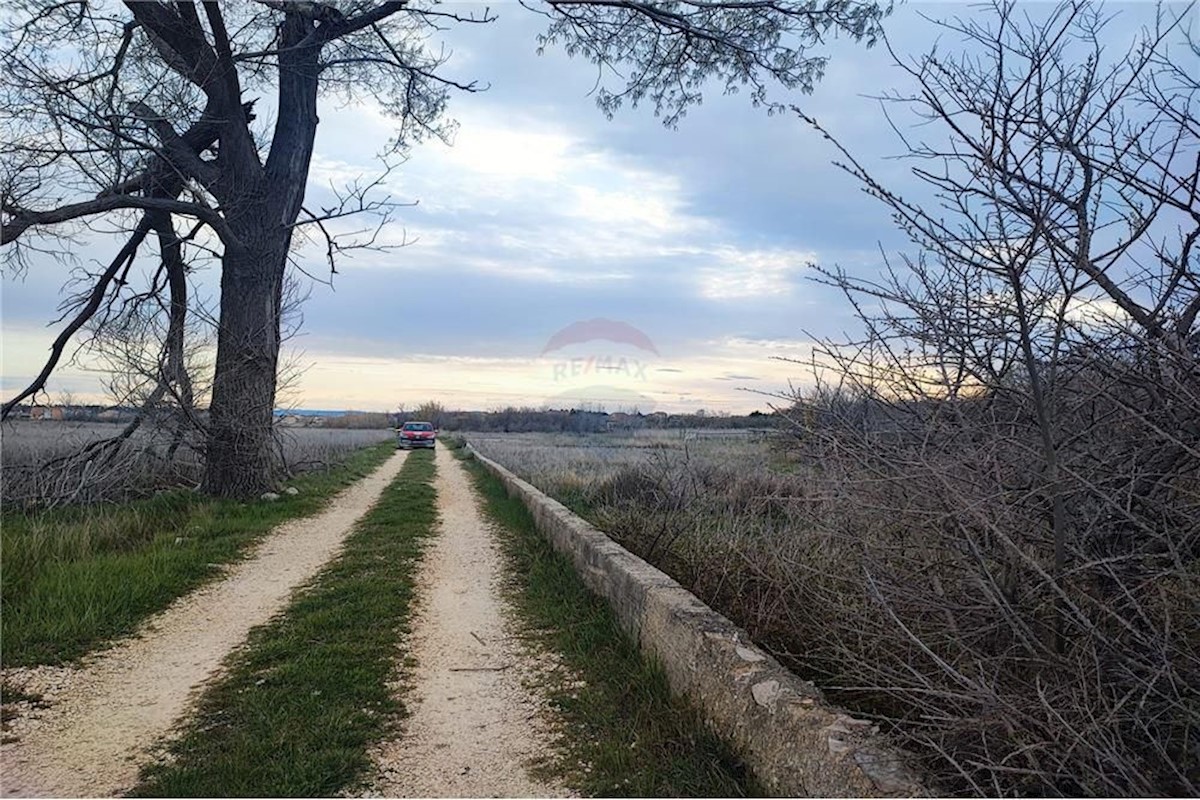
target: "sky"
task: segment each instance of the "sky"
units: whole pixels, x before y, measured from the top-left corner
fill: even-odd
[[[674,130],[665,128],[649,108],[623,109],[610,121],[594,105],[595,67],[551,48],[539,56],[535,39],[544,21],[514,3],[491,4],[497,22],[447,32],[450,76],[487,85],[487,91],[452,96],[448,113],[460,124],[451,144],[423,142],[381,183],[380,192],[400,204],[378,241],[406,247],[352,253],[331,277],[317,248],[300,249],[303,325],[286,345],[290,376],[280,406],[389,411],[434,399],[453,409],[586,405],[610,410],[750,412],[811,381],[805,362],[816,339],[840,336],[856,327],[848,302],[815,280],[814,264],[868,275],[881,266],[881,253],[904,246],[882,206],[832,163],[834,150],[791,113],[769,115],[743,95],[725,96],[714,86]],[[880,111],[879,94],[907,86],[885,48],[832,40],[828,72],[812,95],[773,94],[815,116],[886,183],[905,189],[909,180],[901,144]],[[10,397],[35,374],[54,335],[53,319],[70,266],[45,259],[25,276],[5,275],[0,290],[3,338],[0,393]],[[335,187],[379,174],[377,157],[396,127],[377,107],[324,100],[307,197],[310,205],[327,203]],[[892,50],[904,56],[958,44],[926,19],[975,13],[964,3],[907,3],[884,22]],[[85,359],[62,370],[50,383],[50,396],[103,403],[105,375]],[[1109,3],[1134,29],[1154,13],[1150,3]],[[103,259],[112,246],[88,239],[78,257]],[[200,295],[216,284],[212,274],[197,278]],[[347,232],[368,223],[358,220],[335,223]]]

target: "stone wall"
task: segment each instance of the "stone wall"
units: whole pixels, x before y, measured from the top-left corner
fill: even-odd
[[[672,688],[701,709],[711,725],[746,761],[768,793],[786,796],[883,797],[925,795],[919,779],[906,767],[901,753],[887,745],[871,722],[859,720],[826,703],[817,687],[791,673],[749,639],[746,633],[699,600],[670,577],[633,554],[563,506],[490,459],[473,452],[475,458],[502,481],[510,495],[520,498],[532,513],[538,527],[558,551],[571,559],[587,585],[611,604],[624,627],[638,640],[642,649],[664,667]]]

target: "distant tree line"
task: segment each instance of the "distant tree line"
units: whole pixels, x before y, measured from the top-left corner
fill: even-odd
[[[320,425],[326,428],[349,429],[378,429],[392,427],[392,416],[385,412],[362,412],[360,413],[349,413],[335,417],[323,418]]]
[[[774,414],[755,411],[746,416],[711,413],[702,410],[692,413],[669,414],[665,412],[643,413],[610,412],[578,408],[556,409],[525,407],[510,407],[488,411],[450,411],[435,403],[427,403],[412,411],[401,410],[392,415],[396,426],[411,420],[430,421],[443,430],[493,432],[552,432],[589,433],[646,429],[717,428],[725,429],[734,428],[738,429],[775,427],[780,418]]]
[[[740,429],[777,427],[782,418],[773,413],[754,411],[747,415],[734,415],[704,411],[670,414],[665,412],[643,413],[610,412],[579,408],[561,409],[510,407],[488,411],[446,410],[441,404],[429,402],[411,411],[385,412],[353,412],[338,416],[314,417],[308,423],[336,429],[374,429],[397,427],[408,421],[428,421],[445,430],[492,432],[556,432],[589,433],[646,429],[683,429],[687,428]],[[54,409],[58,414],[45,413],[44,419],[85,422],[128,422],[138,417],[139,408],[98,405],[47,405],[27,404],[16,407],[13,418],[35,418],[34,408]],[[197,414],[206,415],[206,409],[197,409]]]

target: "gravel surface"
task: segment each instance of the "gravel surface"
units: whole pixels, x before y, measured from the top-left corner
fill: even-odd
[[[128,639],[72,668],[50,667],[4,670],[5,684],[42,695],[46,708],[22,702],[0,748],[0,789],[4,796],[115,796],[135,784],[140,766],[153,757],[148,749],[183,719],[197,690],[218,673],[225,656],[244,641],[250,629],[284,609],[294,589],[310,580],[337,552],[356,521],[369,510],[400,469],[405,455],[399,452],[374,473],[342,492],[318,515],[285,523],[263,540],[249,558],[230,567],[225,577],[184,597],[146,623],[138,636]]]
[[[427,552],[417,581],[420,599],[411,634],[403,650],[416,656],[417,664],[407,687],[399,687],[412,713],[403,723],[398,738],[375,748],[376,779],[365,796],[404,797],[531,797],[571,796],[569,790],[531,778],[529,766],[545,757],[551,740],[545,705],[524,679],[545,671],[548,655],[533,653],[517,640],[499,589],[502,561],[489,524],[481,516],[474,491],[462,465],[443,448],[437,448],[437,486],[440,532]]]

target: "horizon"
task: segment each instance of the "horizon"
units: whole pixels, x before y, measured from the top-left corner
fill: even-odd
[[[543,406],[510,406],[491,408],[443,408],[439,413],[448,415],[463,414],[494,414],[512,411],[547,413],[575,412],[608,415],[623,414],[629,416],[647,417],[658,415],[672,416],[745,417],[760,415],[767,416],[775,413],[773,409],[756,409],[743,414],[736,414],[710,409],[700,408],[694,411],[669,412],[661,411],[644,412],[636,409],[630,410],[563,406],[559,407]],[[342,416],[383,414],[389,416],[397,416],[412,413],[401,408],[387,410],[350,408],[344,409],[326,408],[288,407],[273,409],[273,416],[301,415],[306,416],[333,415]],[[85,409],[105,411],[136,411],[138,406],[83,402],[59,403],[22,402],[13,408],[15,412],[28,411],[34,408]],[[208,406],[198,406],[196,412],[208,411]],[[10,418],[15,421],[23,418],[18,415]]]

